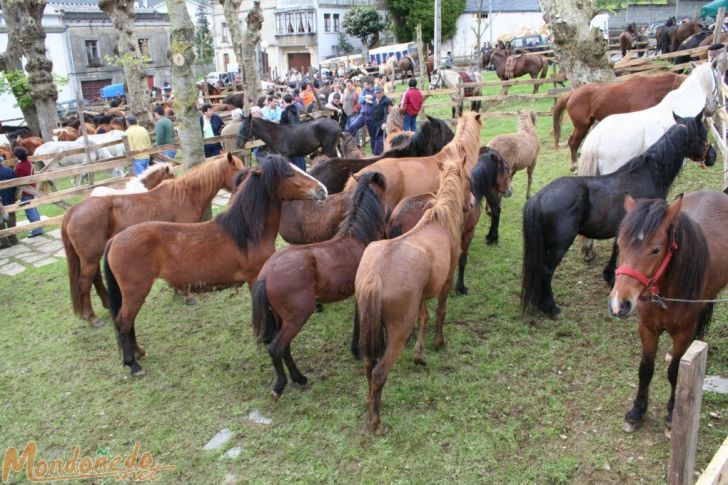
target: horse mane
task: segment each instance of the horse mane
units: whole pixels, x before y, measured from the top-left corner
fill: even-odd
[[[235,195],[229,208],[215,217],[215,221],[223,232],[229,235],[242,250],[247,253],[248,246],[258,244],[262,237],[264,230],[270,202],[274,195],[276,180],[293,175],[293,168],[284,156],[277,155],[271,155],[260,160],[259,166],[262,170],[246,178],[240,188]]]
[[[706,90],[704,92],[711,93],[714,80],[711,63],[706,62],[694,68],[688,77],[675,89],[669,92],[657,106],[665,106],[676,108],[672,105],[674,98],[677,98],[690,89],[693,84],[698,84]]]
[[[478,113],[472,112],[466,112],[459,118],[454,138],[446,147],[452,145],[456,145],[459,149],[464,151],[467,159],[466,166],[471,168],[475,166],[479,157],[480,143],[480,133],[482,125]],[[462,154],[457,154],[457,160],[462,160]]]
[[[483,199],[495,182],[499,174],[509,171],[508,165],[498,152],[498,151],[490,147],[485,147],[485,151],[480,156],[476,165],[471,173],[471,190],[479,205]]]
[[[463,184],[467,182],[467,176],[465,172],[465,167],[461,164],[459,160],[455,159],[445,165],[441,177],[440,184],[434,204],[431,208],[426,211],[418,225],[436,222],[448,229],[454,241],[460,241],[462,232],[464,197],[464,189]]]
[[[663,288],[671,288],[676,293],[668,295],[671,297],[691,300],[703,298],[705,276],[709,261],[709,249],[704,235],[699,226],[687,214],[679,213],[671,227],[674,239],[678,247],[663,277],[664,281],[659,285]],[[667,202],[661,199],[640,199],[633,210],[628,213],[623,220],[620,231],[629,248],[633,248],[650,239],[654,233],[662,227],[668,206]],[[676,305],[681,309],[690,309],[690,303],[670,303]]]
[[[369,185],[373,182],[381,186],[383,192],[386,191],[386,180],[380,172],[366,172],[360,176],[345,218],[340,225],[336,235],[351,235],[365,246],[371,242],[381,238],[384,233],[386,224],[384,207],[385,203],[381,200]]]
[[[213,192],[215,188],[220,186],[227,175],[227,154],[222,154],[216,158],[204,163],[198,165],[191,170],[180,177],[170,180],[168,184],[164,184],[170,191],[169,197],[174,200],[180,202],[187,200],[191,193],[202,192]]]
[[[519,113],[517,119],[517,123],[518,131],[526,131],[534,133],[535,131],[535,126],[537,118],[536,113],[530,110]]]

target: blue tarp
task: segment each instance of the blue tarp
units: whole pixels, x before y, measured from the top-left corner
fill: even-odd
[[[710,17],[714,18],[717,16],[717,12],[720,7],[728,7],[728,1],[724,0],[716,0],[703,6],[701,10],[701,17],[705,18],[706,17]]]
[[[104,87],[100,89],[100,93],[101,97],[106,99],[125,95],[124,86],[123,82],[118,84],[112,84]]]

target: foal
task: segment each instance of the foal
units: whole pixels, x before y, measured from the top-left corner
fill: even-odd
[[[527,185],[526,199],[530,198],[533,171],[535,168],[540,149],[539,139],[535,129],[536,117],[534,111],[526,111],[518,114],[518,130],[516,133],[499,135],[493,138],[487,145],[496,150],[506,161],[510,167],[512,177],[516,172],[525,168],[528,176]]]
[[[246,177],[227,209],[212,220],[199,223],[147,222],[135,225],[114,236],[105,247],[105,277],[109,288],[110,308],[115,320],[117,336],[123,352],[123,363],[131,368],[132,375],[144,374],[136,359],[145,352],[137,345],[134,326],[135,319],[155,280],[162,277],[175,289],[187,291],[209,291],[245,283],[252,284],[266,260],[274,253],[282,201],[298,198],[326,199],[326,190],[318,181],[294,166],[281,156],[272,156],[258,166],[247,170]]]
[[[395,239],[373,242],[365,251],[355,278],[356,298],[361,329],[360,346],[365,358],[365,367],[368,383],[368,426],[371,431],[381,433],[385,430],[380,419],[381,393],[390,369],[396,361],[413,329],[419,314],[420,325],[415,354],[416,363],[424,363],[424,330],[427,317],[426,300],[438,297],[435,347],[439,349],[446,345],[442,330],[453,271],[459,256],[463,221],[463,210],[469,188],[466,166],[467,156],[461,161],[450,159],[445,164],[435,204],[412,230]]]
[[[379,172],[370,172],[360,177],[345,220],[334,238],[324,242],[299,246],[292,245],[280,250],[269,259],[262,268],[252,291],[252,315],[253,327],[258,340],[267,345],[278,378],[272,391],[274,398],[281,397],[287,382],[281,359],[286,362],[292,381],[303,385],[308,381],[298,370],[290,353],[290,343],[300,331],[314,311],[317,302],[330,303],[346,299],[354,294],[354,280],[359,262],[366,247],[370,242],[379,239],[384,235],[385,221],[385,211],[384,196],[386,188],[384,177]]]
[[[175,178],[174,167],[168,163],[158,163],[147,168],[138,176],[130,179],[123,188],[117,188],[102,186],[94,188],[89,196],[103,196],[129,194],[147,192],[157,186],[165,180]]]

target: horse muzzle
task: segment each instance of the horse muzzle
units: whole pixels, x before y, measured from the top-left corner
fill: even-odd
[[[507,198],[512,196],[512,187],[509,185],[502,195]]]
[[[633,315],[636,309],[636,303],[629,299],[620,299],[618,294],[613,296],[614,292],[611,293],[608,299],[608,307],[611,316],[623,319],[625,319]]]
[[[318,202],[322,202],[326,200],[328,195],[327,189],[323,186],[320,186],[312,190],[312,198]]]

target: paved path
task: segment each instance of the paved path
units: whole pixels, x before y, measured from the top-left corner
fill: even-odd
[[[52,231],[46,231],[43,235],[32,238],[25,238],[20,240],[19,244],[6,249],[0,249],[0,275],[12,276],[20,273],[29,268],[44,266],[65,258],[65,254],[60,234],[60,228]],[[213,207],[226,207],[230,196],[228,192],[222,190],[213,201]],[[17,225],[22,226],[22,221]]]

